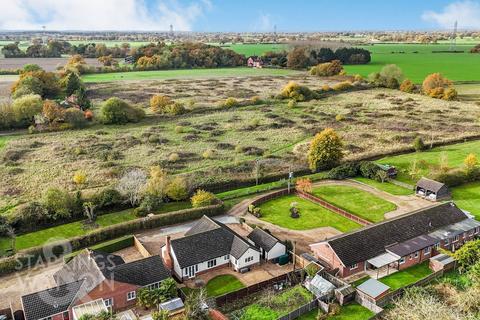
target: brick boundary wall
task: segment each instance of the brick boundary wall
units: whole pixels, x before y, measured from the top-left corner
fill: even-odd
[[[349,219],[362,225],[367,226],[373,224],[373,223],[357,216],[350,213],[333,205],[328,202],[321,199],[305,192],[297,190],[296,193],[299,197],[312,201],[327,209],[343,216]]]

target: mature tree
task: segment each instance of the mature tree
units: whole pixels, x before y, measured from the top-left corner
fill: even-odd
[[[316,66],[311,68],[310,70],[310,74],[320,76],[332,76],[340,74],[343,70],[343,66],[339,60],[332,60],[334,61],[319,64]]]
[[[26,95],[22,97],[15,100],[12,105],[13,111],[15,116],[15,120],[20,124],[24,126],[27,126],[33,123],[34,116],[42,112],[43,104],[42,98],[38,95]]]
[[[148,194],[153,195],[160,198],[164,197],[166,193],[166,189],[169,182],[169,178],[167,172],[159,166],[154,166],[150,168],[150,176],[147,183],[146,190],[145,190]]]
[[[303,69],[309,66],[310,62],[309,58],[307,55],[307,51],[306,47],[296,47],[288,53],[287,60],[287,67],[293,69]]]
[[[114,59],[111,54],[106,56],[100,56],[97,60],[105,66],[109,66],[116,67],[119,65],[118,60]]]
[[[176,176],[175,178],[170,181],[166,189],[166,195],[171,199],[177,201],[179,201],[187,199],[188,195],[188,189],[187,182],[185,178],[181,176]]]
[[[426,147],[424,142],[422,138],[419,136],[418,136],[414,139],[413,146],[415,150],[415,151],[419,152],[425,150]]]
[[[202,289],[196,291],[192,291],[188,296],[185,302],[185,312],[188,320],[209,320],[208,309],[204,307],[207,305],[206,302],[207,298],[206,291],[203,287]]]
[[[62,120],[64,119],[65,109],[59,106],[55,101],[49,100],[45,100],[43,104],[42,113],[45,118],[51,123],[57,121]]]
[[[83,85],[82,81],[76,72],[70,72],[64,77],[63,82],[65,88],[65,92],[66,96],[69,96],[77,92]]]
[[[132,169],[123,176],[118,183],[117,188],[121,195],[128,199],[129,202],[132,207],[136,206],[140,201],[145,188],[146,181],[146,175],[144,171],[139,169]]]
[[[469,270],[472,266],[480,261],[480,239],[475,240],[467,242],[461,247],[454,252],[450,254],[454,257],[457,262],[460,271],[465,271]]]
[[[327,128],[316,135],[310,144],[308,152],[308,161],[310,169],[314,172],[320,170],[332,168],[339,163],[343,156],[343,141],[332,128]]]
[[[208,206],[213,204],[218,200],[214,194],[210,192],[200,189],[199,188],[191,198],[191,203],[193,208],[203,207]]]

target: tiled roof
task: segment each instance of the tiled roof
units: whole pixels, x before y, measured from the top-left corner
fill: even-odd
[[[437,193],[441,188],[446,187],[443,183],[433,180],[423,177],[417,182],[416,186],[433,192]]]
[[[428,234],[436,230],[456,223],[468,218],[454,203],[444,203],[431,207],[423,209],[389,220],[372,225],[351,233],[341,235],[326,241],[346,267],[375,257],[385,252],[385,248],[414,238],[418,236]]]
[[[172,240],[171,245],[177,260],[181,268],[183,268],[226,255],[231,255],[238,259],[250,248],[257,249],[253,247],[245,240],[225,225],[204,215],[182,238]]]
[[[115,281],[132,284],[140,286],[145,286],[154,283],[162,281],[170,277],[170,272],[166,269],[160,256],[154,256],[131,262],[120,265],[116,267],[112,270],[112,276]]]
[[[21,298],[24,310],[26,320],[36,320],[44,318],[67,311],[74,300],[82,285],[83,280],[65,284],[52,288],[23,296]]]
[[[403,242],[386,248],[387,251],[395,254],[398,256],[403,257],[416,252],[433,245],[439,242],[434,238],[427,235],[422,235]]]
[[[272,235],[268,233],[262,229],[258,228],[255,228],[247,237],[251,240],[258,246],[262,248],[267,252],[271,250],[279,241],[279,240]]]

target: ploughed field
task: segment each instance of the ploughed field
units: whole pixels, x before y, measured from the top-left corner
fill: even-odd
[[[314,90],[327,83],[331,85],[336,81],[296,74],[287,76],[270,76],[202,79],[172,79],[149,81],[128,81],[88,84],[88,93],[94,102],[94,112],[98,115],[100,103],[114,95],[144,107],[149,114],[148,101],[153,94],[163,94],[185,103],[190,112],[180,116],[150,115],[140,123],[121,126],[106,126],[98,123],[84,130],[17,136],[10,138],[0,152],[0,197],[0,213],[6,214],[19,203],[37,199],[50,187],[54,186],[73,191],[77,188],[71,180],[77,169],[87,172],[87,182],[82,191],[88,193],[116,183],[125,171],[133,167],[148,168],[153,165],[160,165],[173,174],[188,173],[193,185],[243,178],[254,178],[254,159],[260,159],[260,177],[306,168],[305,151],[312,136],[326,127],[332,127],[344,138],[346,159],[350,160],[404,149],[410,146],[417,133],[429,138],[433,132],[434,141],[458,139],[479,133],[478,114],[480,107],[472,103],[441,101],[391,90],[378,89],[338,94],[312,101],[299,103],[296,108],[289,108],[286,101],[272,99],[291,79]],[[233,96],[245,105],[227,109],[219,106],[219,101]],[[265,101],[255,105],[246,101],[257,94]],[[336,115],[344,115],[344,120],[336,121]]]
[[[0,70],[6,70],[21,69],[26,64],[37,64],[42,68],[47,71],[55,71],[59,68],[62,68],[68,61],[69,57],[64,57],[60,58],[0,58]],[[85,60],[87,64],[94,66],[101,66],[101,64],[97,59],[93,58],[86,58]]]

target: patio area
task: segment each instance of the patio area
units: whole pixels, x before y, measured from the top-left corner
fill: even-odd
[[[293,270],[291,263],[284,266],[282,266],[268,262],[252,267],[250,271],[245,273],[240,273],[235,271],[229,266],[209,271],[203,274],[197,275],[195,279],[184,281],[185,286],[192,288],[197,288],[196,284],[201,283],[205,285],[212,279],[221,275],[230,275],[234,276],[247,287],[287,273]]]

